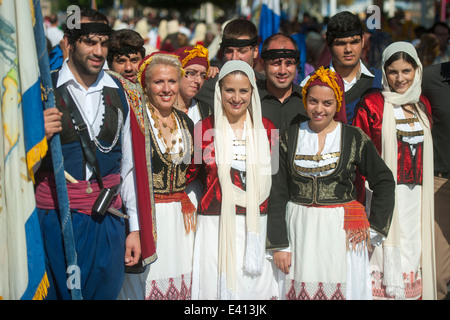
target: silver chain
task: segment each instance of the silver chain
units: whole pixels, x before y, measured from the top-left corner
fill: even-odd
[[[97,108],[97,112],[93,121],[92,124],[87,121],[87,117],[81,107],[78,108],[82,115],[83,119],[86,121],[88,130],[91,138],[98,149],[103,153],[109,153],[115,146],[118,140],[123,124],[123,114],[119,107],[117,108],[118,112],[118,121],[117,130],[114,139],[112,143],[109,147],[104,147],[98,140],[92,127],[98,115],[100,107],[102,97],[102,93],[100,93],[99,103]],[[71,88],[67,87],[72,92],[70,92],[76,103],[77,107],[80,106],[75,94],[73,93]],[[106,105],[105,107],[105,113],[106,111]]]
[[[117,130],[113,141],[110,147],[103,147],[94,135],[93,140],[98,149],[103,153],[107,153],[111,151],[112,149],[116,144],[120,135],[120,132],[122,128],[123,122],[123,115],[122,111],[118,108],[118,121]],[[92,130],[92,128],[88,128],[91,130]]]

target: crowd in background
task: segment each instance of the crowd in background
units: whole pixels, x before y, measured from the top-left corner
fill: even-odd
[[[367,252],[364,250],[364,255],[356,259],[356,256],[362,251],[356,250],[360,241],[367,241],[369,236],[367,219],[371,219],[370,226],[375,227],[375,230],[386,237],[391,214],[394,211],[394,201],[397,207],[400,202],[395,199],[393,190],[388,189],[398,183],[398,185],[410,183],[419,186],[422,184],[422,165],[425,170],[423,176],[427,178],[424,188],[426,197],[410,196],[409,189],[405,196],[402,198],[402,204],[412,205],[410,199],[419,199],[419,205],[414,205],[418,217],[423,216],[430,219],[421,232],[406,232],[419,239],[417,246],[414,241],[406,240],[406,244],[413,244],[414,250],[418,257],[417,261],[422,261],[421,263],[416,264],[420,268],[424,260],[427,263],[432,261],[433,266],[429,268],[434,270],[434,231],[428,232],[425,228],[433,225],[434,215],[434,210],[430,204],[433,204],[432,186],[433,166],[430,165],[433,152],[430,151],[432,146],[431,140],[429,140],[431,125],[429,126],[428,117],[431,114],[431,107],[427,100],[423,103],[428,110],[406,109],[411,106],[415,106],[421,96],[421,84],[425,92],[426,87],[422,85],[432,81],[425,80],[431,73],[434,77],[438,72],[424,72],[424,81],[422,82],[422,70],[431,65],[441,66],[444,63],[450,61],[449,39],[449,28],[446,23],[438,22],[428,29],[426,27],[415,25],[411,22],[403,19],[401,13],[394,17],[382,21],[382,27],[380,29],[367,28],[363,31],[358,17],[348,12],[341,12],[345,15],[336,18],[336,15],[329,20],[326,18],[321,23],[315,18],[304,12],[301,21],[283,21],[280,28],[281,33],[265,39],[261,49],[258,51],[258,43],[261,44],[264,39],[258,40],[257,31],[254,25],[248,27],[252,35],[246,35],[246,38],[242,38],[242,36],[229,36],[231,27],[243,22],[250,23],[249,21],[242,21],[246,19],[228,20],[223,18],[216,20],[216,23],[208,25],[202,22],[184,21],[180,16],[174,16],[169,19],[150,15],[133,19],[124,18],[120,20],[109,17],[109,25],[105,28],[106,18],[102,18],[105,23],[99,26],[110,30],[111,28],[117,32],[113,32],[110,38],[106,38],[106,35],[100,33],[95,41],[90,38],[79,41],[76,47],[73,40],[72,43],[62,40],[64,27],[58,23],[56,16],[51,16],[46,19],[47,28],[48,50],[50,54],[51,70],[61,69],[58,73],[64,75],[64,65],[66,69],[72,67],[73,70],[78,70],[75,61],[77,50],[74,49],[79,45],[80,49],[84,44],[87,47],[86,52],[89,52],[89,46],[95,45],[102,50],[102,55],[114,56],[114,59],[107,59],[105,65],[97,59],[97,69],[103,77],[102,68],[110,71],[120,73],[121,76],[128,77],[115,69],[114,63],[118,63],[118,57],[125,56],[132,61],[131,53],[126,51],[128,45],[121,41],[119,30],[133,30],[145,40],[145,55],[140,52],[132,52],[135,55],[140,54],[142,61],[139,63],[138,72],[129,80],[135,84],[136,81],[141,85],[136,88],[143,88],[143,93],[134,97],[133,103],[139,103],[139,108],[133,111],[136,112],[136,119],[141,120],[141,114],[139,112],[148,112],[153,134],[157,131],[157,136],[165,142],[163,144],[167,146],[166,140],[164,137],[164,128],[173,141],[170,149],[167,147],[165,153],[157,156],[153,154],[151,156],[152,165],[149,165],[147,155],[135,163],[145,160],[146,168],[142,161],[141,167],[148,170],[151,166],[152,170],[158,169],[158,162],[160,159],[163,167],[167,163],[162,160],[166,159],[176,159],[184,157],[183,151],[188,152],[188,141],[194,137],[194,131],[192,127],[199,119],[188,119],[193,116],[180,107],[188,109],[198,102],[193,100],[194,95],[190,96],[186,92],[183,92],[183,85],[180,84],[180,99],[174,101],[174,96],[169,95],[168,88],[157,90],[164,77],[173,76],[169,81],[172,86],[177,88],[172,90],[178,94],[178,86],[174,86],[179,83],[173,79],[177,78],[178,81],[195,81],[201,83],[196,90],[195,99],[201,100],[200,89],[211,89],[211,84],[215,87],[214,95],[209,92],[209,98],[214,98],[212,102],[205,101],[213,107],[214,115],[207,117],[206,124],[210,121],[215,120],[211,123],[211,127],[222,129],[221,125],[236,125],[237,122],[240,126],[236,132],[247,132],[245,129],[247,113],[239,114],[238,122],[233,116],[236,114],[227,111],[227,96],[233,106],[243,104],[231,99],[231,90],[239,91],[239,93],[246,97],[249,103],[245,108],[251,107],[251,111],[248,112],[253,117],[249,123],[255,122],[255,128],[265,128],[267,131],[271,128],[269,123],[280,130],[281,152],[280,170],[273,176],[273,185],[270,194],[271,199],[266,210],[262,202],[264,198],[256,199],[255,195],[267,194],[269,188],[266,180],[259,180],[263,175],[260,171],[259,165],[248,169],[236,168],[236,175],[232,184],[227,171],[230,171],[229,167],[214,168],[219,171],[216,173],[207,166],[210,159],[202,159],[202,167],[208,173],[210,181],[219,181],[223,187],[221,190],[223,198],[220,204],[220,217],[234,217],[234,208],[240,206],[231,195],[226,192],[233,184],[236,185],[240,183],[245,186],[248,180],[248,188],[245,196],[239,196],[239,201],[245,198],[247,206],[241,205],[249,210],[245,215],[252,216],[249,211],[257,217],[258,206],[254,204],[260,203],[260,214],[271,213],[268,215],[268,221],[260,224],[258,219],[241,221],[240,226],[250,225],[253,228],[250,230],[242,229],[241,231],[250,231],[258,235],[258,226],[263,226],[259,234],[264,235],[266,222],[268,235],[267,235],[268,242],[265,244],[269,249],[275,252],[273,255],[274,262],[281,271],[287,265],[286,261],[289,261],[289,268],[293,266],[290,263],[297,264],[299,271],[302,268],[311,268],[310,271],[315,277],[318,274],[322,276],[321,271],[316,271],[313,263],[311,264],[305,262],[307,259],[316,258],[316,251],[301,250],[295,250],[295,244],[301,246],[311,240],[312,244],[305,247],[317,249],[317,252],[329,252],[328,256],[333,256],[337,251],[333,249],[333,244],[340,242],[332,240],[326,243],[323,249],[316,241],[316,238],[341,239],[343,234],[342,229],[333,234],[338,223],[333,223],[329,219],[327,223],[320,223],[320,228],[302,228],[307,224],[300,219],[294,223],[289,222],[286,224],[292,228],[288,232],[282,228],[279,231],[273,222],[280,222],[280,225],[285,225],[284,214],[284,208],[286,208],[286,214],[294,217],[302,216],[303,214],[314,221],[320,215],[310,213],[316,210],[315,206],[310,206],[306,202],[312,199],[301,198],[306,192],[296,189],[296,186],[309,184],[302,175],[289,176],[289,161],[285,160],[295,152],[295,160],[316,161],[314,158],[317,154],[323,156],[320,161],[331,158],[339,158],[339,153],[345,154],[344,163],[352,164],[352,166],[341,166],[346,168],[337,170],[345,179],[342,179],[338,176],[333,176],[333,179],[339,180],[339,183],[333,192],[333,197],[335,194],[346,194],[336,201],[335,198],[325,198],[324,202],[331,201],[331,204],[321,207],[320,212],[328,214],[329,208],[338,211],[335,216],[340,222],[343,219],[348,222],[350,211],[354,218],[363,224],[356,226],[346,225],[347,239],[351,239],[355,257],[352,258],[351,251],[349,257],[344,249],[338,259],[342,259],[341,263],[331,260],[324,263],[326,259],[318,258],[317,265],[325,264],[332,268],[323,274],[338,275],[348,281],[348,291],[345,295],[349,299],[365,299],[365,296],[371,297],[371,284],[365,274],[368,260]],[[228,233],[221,229],[212,235],[205,233],[205,241],[196,239],[196,249],[189,248],[180,250],[178,243],[172,241],[171,227],[164,231],[164,226],[161,227],[161,222],[156,221],[160,229],[159,240],[159,251],[176,255],[165,261],[161,254],[159,262],[147,270],[157,270],[150,274],[147,279],[141,279],[140,277],[127,274],[130,280],[132,277],[139,280],[130,286],[134,289],[139,288],[145,284],[145,297],[152,299],[156,291],[159,295],[161,290],[155,284],[154,278],[163,280],[170,279],[171,282],[175,278],[172,276],[169,278],[160,274],[166,273],[165,263],[170,263],[177,266],[182,266],[177,259],[179,259],[178,252],[188,253],[192,251],[195,252],[194,257],[204,257],[198,253],[201,244],[206,244],[205,247],[219,249],[210,255],[214,257],[219,256],[218,270],[229,277],[220,278],[220,285],[227,289],[222,292],[222,287],[218,289],[212,286],[211,292],[219,292],[221,300],[224,297],[226,298],[235,297],[232,295],[228,297],[229,292],[233,293],[241,290],[238,280],[244,279],[245,277],[237,274],[233,262],[236,254],[233,250],[235,247],[242,249],[245,247],[235,244],[234,233]],[[400,141],[400,146],[407,145],[400,137],[424,136],[426,146],[429,149],[424,149],[423,164],[416,160],[416,151],[410,151],[408,147],[403,148],[398,154],[408,154],[408,161],[405,160],[404,163],[411,161],[414,171],[414,179],[413,183],[404,177],[402,169],[397,170],[397,163],[392,168],[385,167],[386,156],[388,161],[397,162],[397,150],[392,142],[388,153],[375,150],[375,145],[378,148],[382,141],[396,141],[396,139],[391,139],[397,131],[397,137]],[[180,219],[179,211],[191,218],[189,214],[196,211],[182,207],[188,203],[186,193],[184,198],[173,197],[179,193],[173,194],[171,189],[169,197],[157,187],[157,183],[145,181],[145,186],[154,184],[158,207],[156,207],[156,217],[159,213],[160,217],[156,218],[169,221],[168,212],[177,215]],[[372,208],[368,217],[366,216],[365,208],[353,200],[349,206],[347,191],[355,193],[353,187],[354,175],[361,173],[368,179],[366,180],[373,189],[374,195],[371,199]],[[353,66],[353,69],[345,74],[342,72],[340,74],[338,69],[343,66],[337,57],[344,46],[353,46],[360,50],[358,53],[353,54],[351,58],[353,59],[356,57],[357,63]],[[320,142],[323,137],[330,134],[329,130],[332,130],[333,134],[340,131],[335,128],[340,128],[341,122],[346,129],[342,131],[342,145],[337,139],[333,145],[328,145],[327,153],[311,151],[312,149],[322,148],[323,151],[324,146],[320,146]],[[308,116],[310,120],[300,120],[301,113],[295,119],[285,119],[280,115],[287,116],[288,110],[286,106],[289,105],[300,106],[299,98],[301,97]],[[317,140],[306,135],[313,132],[319,136],[319,146],[311,146],[311,150],[292,149],[292,145],[287,143],[289,137],[295,137],[299,131],[302,135],[298,139],[300,146],[307,146],[309,142]],[[304,298],[304,292],[309,290],[297,287],[297,284],[301,283],[302,287],[306,281],[296,274],[292,280],[293,285],[286,293],[281,293],[287,297]],[[294,76],[290,77],[289,86],[275,86],[274,75],[276,72],[272,71],[277,68],[289,68],[289,75],[297,74],[294,81]],[[317,178],[314,174],[322,170],[326,181],[327,172],[337,166],[336,163],[328,163],[325,167],[303,167],[295,163],[295,170],[306,173],[313,173],[313,181]],[[422,279],[414,279],[414,285],[408,283],[404,289],[408,294],[407,298],[427,299],[435,296],[422,292],[422,289],[418,289],[411,296],[408,285],[414,288],[422,288]],[[233,146],[241,147],[247,144],[249,149],[256,148],[265,152],[265,156],[260,158],[269,158],[267,155],[269,151],[257,144],[253,145],[252,138],[233,136]],[[398,69],[402,68],[401,73],[415,71],[412,78],[407,78],[409,87],[407,94],[402,91],[405,85],[399,86],[392,75]],[[184,170],[188,173],[182,173],[183,188],[189,189],[183,184],[196,178],[198,168],[194,166],[187,168],[184,165],[178,164],[181,173]],[[315,113],[318,96],[326,102],[333,102],[331,106],[336,108],[324,116]],[[400,231],[399,224],[406,225],[409,228],[409,222],[405,224],[397,221],[393,225],[395,230],[389,232],[395,235],[385,242],[396,247],[404,233]],[[219,152],[217,152],[218,158],[224,154],[227,156],[232,156],[229,141],[216,139],[214,145]],[[389,108],[384,108],[385,104],[399,107],[413,117],[402,118],[397,122],[397,116],[392,113],[393,109],[383,114],[377,108],[382,108],[383,111]],[[360,127],[364,131],[364,127],[383,128],[381,124],[382,119],[386,124],[386,128],[391,125],[390,131],[382,130],[373,136],[367,132],[364,134],[353,126]],[[204,272],[187,272],[181,276],[182,281],[180,292],[184,292],[184,279],[187,283],[192,283],[188,275],[185,280],[184,275],[199,274],[209,283],[211,278]],[[365,97],[365,92],[370,92],[370,89],[383,89],[385,93],[391,93],[383,96],[373,93],[367,100],[363,100],[365,104],[361,107],[361,103],[358,103],[359,98]],[[284,251],[286,245],[284,237],[288,235],[292,238],[295,233],[302,235],[299,239],[292,242],[289,238],[289,246],[292,246],[293,257],[291,261],[290,252]],[[189,129],[192,138],[177,136],[176,139],[172,138],[172,132],[178,132],[176,115],[180,128]],[[434,279],[431,279],[436,275],[428,269],[424,272],[423,283],[428,286],[434,286]],[[245,157],[250,157],[255,155],[250,151],[241,154],[233,149],[233,160],[246,162]],[[191,62],[197,67],[202,67],[198,70],[191,70],[184,65],[195,57],[200,59],[202,64]],[[122,79],[127,99],[131,99],[132,88],[135,88]],[[214,226],[227,227],[236,222],[232,220],[225,220],[219,223],[215,216]],[[437,172],[437,167],[434,167],[434,177],[444,178],[446,183],[448,183],[448,172]],[[424,130],[414,130],[421,127],[410,128],[411,123],[427,120]],[[352,285],[363,283],[364,293],[360,296],[355,292],[353,292]],[[200,207],[203,209],[196,212],[205,214],[217,214],[216,210],[209,212],[209,207],[201,207],[206,206],[202,200]],[[380,262],[380,265],[386,268],[380,274],[383,275],[389,273],[385,270],[395,269],[392,264]],[[429,235],[426,244],[430,244],[431,250],[425,250],[420,238],[425,238],[423,235]],[[175,244],[175,248],[166,247],[160,245],[163,243],[163,233],[169,240],[167,243]],[[359,278],[351,268],[360,268],[362,270],[360,279],[358,279],[353,283],[352,277]],[[349,30],[340,30],[341,24],[353,25],[352,33],[349,37]],[[375,69],[382,70],[383,83],[384,88],[378,88],[376,82],[381,81],[379,72],[375,72]],[[208,241],[218,234],[220,243],[217,246],[211,244]],[[393,172],[399,172],[399,177],[404,180],[391,179],[389,170]],[[243,297],[251,297],[245,290],[252,286],[244,282]],[[271,294],[277,291],[274,281],[274,287],[267,290],[267,293],[276,298],[276,294]],[[338,298],[343,298],[340,288],[340,282],[337,280],[332,283],[338,284],[336,292],[340,294]],[[447,99],[439,92],[429,95],[443,100]],[[436,110],[446,109],[436,102],[430,101]],[[389,296],[402,297],[404,292],[394,292],[394,294],[386,291]],[[297,205],[290,207],[285,202],[280,201],[278,208],[274,204],[278,205],[278,199],[289,201]],[[207,193],[209,190],[215,190],[214,187],[206,183],[202,183]],[[271,99],[277,103],[281,103],[280,107],[275,108],[267,101]],[[327,118],[327,126],[314,126],[321,123],[321,118]],[[212,69],[221,70],[218,77],[208,72]],[[93,33],[91,27],[85,27],[84,32],[88,35]],[[191,221],[189,217],[185,222],[186,234],[195,229],[186,227],[186,221]],[[399,57],[399,53],[407,53],[411,61],[404,57]],[[409,270],[401,270],[406,284],[405,275],[408,275]],[[347,269],[345,258],[355,259],[350,262]],[[173,128],[167,124],[170,116],[173,121]],[[395,126],[405,124],[405,132]],[[321,197],[326,196],[326,192],[315,191]],[[267,114],[269,109],[272,113],[275,109],[277,116]],[[170,208],[167,205],[169,203],[176,204],[178,207]],[[290,194],[286,190],[286,180],[289,183]],[[342,39],[357,37],[346,43]],[[168,176],[170,184],[177,179]],[[419,153],[417,150],[418,159],[422,158],[421,148]],[[421,226],[423,222],[421,219],[414,227]],[[249,47],[251,51],[240,51],[240,49]],[[236,71],[244,71],[245,74],[236,75]],[[275,95],[281,92],[285,95],[280,98]],[[257,247],[264,247],[264,244],[256,242]],[[146,177],[138,173],[136,168],[136,177]],[[190,267],[190,257],[188,257],[186,266]],[[320,229],[323,232],[321,237],[316,233]],[[94,85],[94,81],[87,85],[87,89]],[[380,119],[380,123],[373,123],[373,119]],[[392,261],[382,254],[384,261]],[[216,275],[216,266],[210,270],[213,270],[212,274]],[[366,124],[361,120],[363,118],[371,122]],[[139,213],[148,212],[139,207]],[[226,117],[222,117],[221,113],[225,109]],[[258,273],[271,276],[270,272]],[[235,59],[235,51],[241,58]],[[96,80],[87,72],[90,80]],[[138,125],[130,121],[132,128]],[[133,133],[133,139],[137,141],[137,135]],[[186,244],[187,242],[180,238],[180,243]],[[331,234],[325,225],[330,225]],[[132,297],[135,292],[125,294]],[[348,81],[350,76],[355,76],[353,80]],[[192,245],[194,242],[191,238],[188,243]],[[348,142],[356,141],[357,146],[355,147],[355,143],[351,144]],[[133,145],[133,150],[141,150]],[[330,94],[330,97],[324,97],[325,93]],[[154,170],[153,175],[158,177],[159,171],[155,174]],[[196,237],[203,234],[197,231]],[[265,123],[266,115],[270,121]],[[291,124],[288,128],[285,128],[286,123]],[[208,198],[203,194],[201,200]],[[252,250],[245,249],[245,252],[253,252]],[[357,154],[359,158],[350,158]],[[194,258],[194,270],[197,262]],[[319,203],[319,198],[312,198]],[[142,228],[146,223],[139,223]],[[360,120],[357,113],[361,111]],[[252,135],[251,130],[245,134]],[[421,186],[417,189],[419,193],[421,192]],[[381,212],[376,209],[381,209],[387,212]],[[368,88],[363,88],[366,84],[369,84]],[[449,132],[444,128],[441,132]],[[399,189],[395,189],[395,197]],[[249,243],[252,238],[245,239]],[[268,281],[260,281],[266,285]],[[361,62],[359,57],[362,49]],[[175,61],[170,62],[169,56]],[[142,102],[136,97],[141,96]],[[217,86],[214,81],[220,81]],[[422,117],[421,112],[424,112],[425,117]],[[156,124],[161,122],[161,128]],[[145,135],[147,139],[150,135],[147,133]],[[268,142],[273,138],[268,136]],[[383,158],[378,158],[378,152]],[[359,172],[354,172],[356,166]],[[384,180],[385,186],[379,180]],[[137,189],[135,195],[140,195]],[[135,231],[130,228],[130,234]],[[422,259],[422,249],[425,252]],[[199,295],[200,298],[205,298],[206,296]],[[342,105],[343,112],[339,113]],[[155,81],[148,81],[155,77]],[[302,126],[298,127],[296,125],[302,123]],[[72,64],[68,67],[67,61]],[[235,86],[240,86],[238,89],[232,87]],[[328,89],[322,92],[317,90]],[[386,175],[383,179],[383,170]],[[265,236],[256,239],[265,239]],[[219,177],[219,180],[215,179],[216,175]],[[85,23],[86,26],[93,22]],[[324,283],[319,281],[319,286]],[[160,52],[152,57],[152,54]],[[210,68],[210,65],[218,68]],[[167,71],[173,71],[173,75]],[[58,88],[61,92],[64,88]],[[370,139],[366,139],[366,133]],[[342,190],[337,188],[344,186]],[[383,198],[383,192],[387,196]],[[274,213],[280,213],[281,215],[275,215]],[[206,261],[200,261],[206,265]],[[242,27],[237,30],[246,29]],[[65,60],[68,56],[72,58]],[[341,181],[348,182],[347,185]],[[308,257],[301,255],[305,253]],[[285,289],[289,288],[287,283]],[[91,25],[98,28],[98,25]],[[223,120],[223,123],[216,120]],[[196,126],[197,129],[203,126]],[[415,146],[417,143],[410,143]],[[339,245],[339,248],[346,249]],[[291,86],[291,81],[295,83]],[[206,219],[200,215],[201,219]],[[210,232],[212,228],[206,230]],[[431,278],[426,278],[429,274]],[[395,288],[395,283],[391,285]],[[170,293],[170,288],[166,291]],[[229,248],[226,246],[231,243]],[[365,26],[364,20],[361,20]],[[187,48],[187,46],[196,46]],[[399,66],[398,63],[404,63]],[[350,69],[340,71],[349,71]],[[143,235],[143,229],[140,230]],[[227,261],[229,257],[231,262]],[[247,59],[242,58],[244,55]],[[433,86],[434,89],[439,87]],[[274,96],[269,99],[270,95]],[[160,98],[160,102],[156,97]],[[383,97],[380,101],[379,97]]]
[[[134,30],[140,34],[145,41],[146,54],[150,54],[159,50],[173,52],[177,49],[188,45],[193,46],[199,43],[209,50],[209,54],[211,65],[220,67],[222,59],[219,49],[223,28],[228,20],[224,17],[220,17],[213,23],[208,25],[202,21],[194,21],[190,18],[184,18],[177,14],[172,17],[161,17],[156,13],[151,13],[146,16],[138,16],[131,18],[125,16],[121,19],[108,16],[113,30],[128,29]],[[365,46],[362,58],[365,63],[375,68],[380,68],[381,54],[388,45],[395,41],[407,41],[413,44],[424,67],[428,65],[443,63],[450,60],[450,45],[448,41],[450,34],[450,28],[446,22],[436,22],[429,28],[406,19],[404,13],[400,11],[394,17],[382,19],[381,29],[366,29],[365,35]],[[332,59],[325,41],[328,17],[324,17],[321,22],[315,17],[307,13],[302,13],[302,18],[289,21],[281,20],[280,31],[293,36],[298,40],[299,48],[304,50],[306,58],[302,63],[302,72],[296,80],[297,84],[307,75],[322,65],[327,66]],[[49,44],[49,52],[57,45],[63,36],[63,24],[59,22],[56,13],[45,18],[45,22]],[[258,59],[255,64],[255,71],[262,72],[262,60]]]

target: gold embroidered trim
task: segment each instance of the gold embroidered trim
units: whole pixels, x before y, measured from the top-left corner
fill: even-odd
[[[419,119],[417,118],[408,118],[404,119],[396,119],[396,124],[413,124],[411,123],[419,122]]]
[[[332,163],[324,166],[312,168],[302,167],[295,164],[294,163],[295,170],[305,173],[314,173],[323,172],[336,168],[337,164],[338,163]]]
[[[399,138],[402,137],[408,137],[419,136],[424,135],[424,131],[422,130],[416,131],[412,131],[408,132],[408,131],[397,130],[397,135]]]
[[[162,169],[158,172],[153,171],[153,180],[155,193],[162,194],[184,191],[185,187],[187,165],[183,164],[183,159],[188,155],[186,154],[192,155],[193,151],[193,142],[192,137],[189,133],[186,121],[180,117],[177,113],[174,113],[175,117],[179,122],[181,130],[182,140],[184,145],[182,158],[180,155],[167,155],[162,153],[157,142],[155,134],[150,124],[149,118],[147,125],[153,148],[152,149],[152,158],[157,157],[162,160],[163,165]]]
[[[234,145],[232,146],[245,146],[246,142],[245,144],[245,140],[233,140],[232,144]]]
[[[146,59],[144,59],[144,60],[140,66],[137,73],[136,78],[140,85],[143,87],[145,86],[145,80],[143,84],[143,78],[141,77],[145,77],[145,73],[146,69],[151,62],[153,58],[154,57],[150,56]]]
[[[246,159],[246,155],[234,154],[233,155],[233,160],[238,160],[245,161]]]
[[[340,156],[340,152],[335,152],[331,153],[318,155],[295,155],[295,160],[306,160],[317,161],[334,158],[334,157],[338,157]]]

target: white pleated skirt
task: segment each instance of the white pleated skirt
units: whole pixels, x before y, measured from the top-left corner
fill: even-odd
[[[184,221],[180,202],[174,202],[170,203],[155,203],[157,235],[157,260],[146,267],[144,272],[139,274],[126,274],[123,286],[118,299],[125,300],[187,300],[191,298],[192,273],[192,261],[194,238],[194,234],[192,231],[187,235],[185,231]]]
[[[209,300],[218,300],[218,264],[219,232],[220,215],[199,215],[195,240],[193,273],[192,282],[192,299]],[[246,232],[244,215],[236,215],[236,269],[237,267],[236,299],[241,300],[266,300],[279,298],[279,291],[277,279],[277,269],[272,260],[265,256],[263,264],[263,270],[261,276],[253,277],[245,274],[243,266],[245,247]],[[267,215],[261,215],[261,239],[263,247],[265,248],[267,220]]]
[[[346,239],[346,233],[344,229],[344,207],[331,208],[309,207],[288,202],[286,220],[288,228],[288,237],[292,256],[290,272],[286,277],[286,299],[291,300],[372,300],[370,272],[367,246],[361,246],[356,250],[347,250]]]
[[[404,282],[405,291],[404,297],[408,300],[416,300],[421,298],[423,286],[422,282],[421,263],[422,250],[421,219],[421,211],[422,187],[419,185],[411,185],[399,184],[396,188],[398,203],[398,217],[400,232],[401,270]],[[383,259],[383,247],[380,246],[375,248],[370,260],[372,272],[372,280],[374,284],[373,291],[374,299],[394,299],[386,293],[383,281],[384,264]]]

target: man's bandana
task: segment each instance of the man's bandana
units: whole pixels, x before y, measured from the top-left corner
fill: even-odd
[[[361,30],[352,30],[348,31],[327,31],[326,34],[326,39],[329,45],[336,39],[343,38],[353,37],[358,35],[362,37],[363,33]]]
[[[300,59],[300,53],[298,50],[288,49],[269,49],[271,50],[266,50],[261,52],[261,58],[266,61],[268,60],[289,59],[294,59],[297,63]]]
[[[112,29],[108,24],[104,23],[93,22],[91,23],[82,23],[80,24],[80,28],[66,29],[66,32],[70,33],[72,38],[74,39],[78,39],[83,36],[88,36],[91,34],[95,34],[99,35],[110,36]]]
[[[222,50],[227,47],[244,47],[249,46],[253,47],[258,45],[258,38],[257,36],[251,39],[227,39],[223,38],[221,43],[220,45],[220,49]]]

